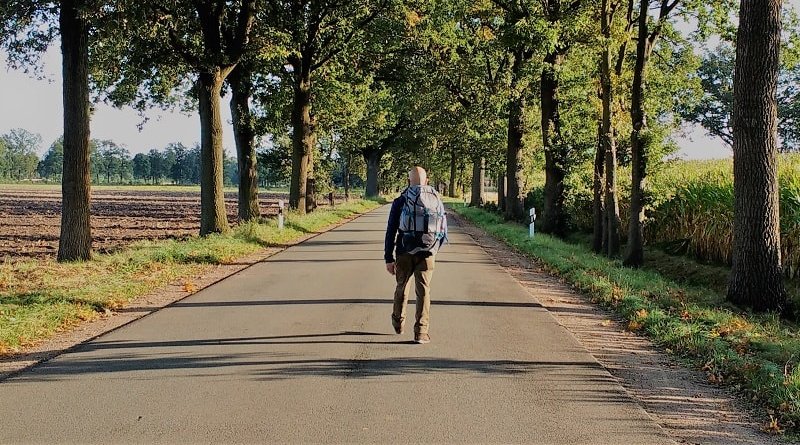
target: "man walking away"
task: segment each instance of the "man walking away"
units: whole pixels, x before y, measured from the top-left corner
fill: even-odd
[[[397,334],[402,334],[406,317],[406,311],[412,275],[415,279],[416,305],[415,342],[419,344],[430,343],[429,326],[430,296],[430,286],[435,264],[435,255],[447,238],[447,224],[444,206],[439,195],[434,188],[428,185],[426,171],[420,167],[415,167],[409,173],[409,187],[394,200],[391,208],[385,240],[385,259],[387,271],[396,277],[397,286],[394,295],[394,303],[392,317],[392,325]],[[395,249],[397,257],[395,262],[394,254]]]

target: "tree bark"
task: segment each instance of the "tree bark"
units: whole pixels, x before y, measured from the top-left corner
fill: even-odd
[[[250,98],[252,94],[252,86],[251,73],[245,64],[239,64],[231,73],[228,78],[232,93],[232,97],[230,102],[237,153],[239,179],[238,196],[238,215],[240,223],[259,219],[260,213],[258,197],[258,180],[257,157],[255,143],[254,119],[250,107]]]
[[[497,183],[498,200],[497,202],[499,212],[504,212],[506,203],[505,191],[506,187],[506,180],[505,173],[501,170],[498,174]]]
[[[609,257],[616,257],[620,250],[620,242],[619,229],[620,225],[619,208],[617,189],[617,155],[615,134],[612,122],[613,85],[611,75],[611,61],[612,57],[610,48],[611,30],[611,14],[609,0],[603,0],[603,9],[601,21],[602,33],[606,41],[601,54],[600,67],[602,99],[602,115],[601,136],[600,140],[605,164],[604,169],[605,180],[604,189],[604,220],[603,225],[605,232],[603,236],[605,252]]]
[[[602,137],[602,124],[598,126],[598,141],[594,163],[593,188],[593,235],[592,248],[594,252],[599,253],[604,252],[605,240],[605,233],[606,235],[604,220],[605,216],[604,197],[605,178],[604,167],[605,154],[603,148]]]
[[[350,170],[351,154],[348,150],[345,155],[345,161],[343,167],[343,183],[345,198],[345,202],[349,202],[350,198]]]
[[[458,189],[460,190],[461,194],[460,196],[466,198],[466,191],[464,178],[465,164],[462,159],[459,165],[458,182]]]
[[[367,168],[367,178],[365,195],[368,198],[378,197],[379,193],[379,174],[380,162],[383,153],[382,150],[375,148],[365,149],[363,153]]]
[[[295,77],[294,99],[292,115],[293,135],[292,174],[290,186],[290,195],[289,202],[291,207],[302,213],[306,213],[307,207],[307,182],[313,166],[314,134],[313,122],[311,114],[311,80],[310,63],[303,62],[301,67],[295,67],[301,71]]]
[[[62,191],[62,212],[58,254],[57,261],[81,261],[91,259],[91,238],[90,215],[91,181],[89,144],[90,134],[89,92],[88,77],[89,66],[88,57],[88,24],[79,10],[85,6],[82,0],[61,0],[59,21],[61,37],[64,121]]]
[[[200,235],[204,236],[213,233],[222,233],[229,230],[224,199],[223,167],[224,161],[223,136],[220,95],[225,75],[220,68],[213,68],[207,72],[201,72],[198,78],[197,86],[201,127],[201,224]]]
[[[541,231],[559,236],[564,236],[566,232],[566,213],[564,208],[565,192],[564,180],[567,174],[567,160],[566,149],[561,138],[561,129],[558,92],[559,86],[557,71],[563,61],[564,55],[555,50],[544,58],[545,65],[541,75],[541,105],[542,115],[541,119],[543,140],[545,155],[545,170],[546,176],[544,194],[544,206],[541,227]]]
[[[507,220],[516,220],[520,221],[524,219],[524,209],[522,208],[520,184],[522,180],[522,165],[520,161],[523,150],[523,140],[525,132],[524,123],[524,112],[526,104],[524,92],[518,91],[520,79],[525,62],[526,56],[522,51],[515,51],[511,84],[512,97],[509,104],[509,114],[506,159],[506,176],[507,180],[506,191],[506,202],[504,215]]]
[[[448,196],[452,198],[459,197],[456,189],[457,165],[456,151],[454,147],[451,148],[450,171],[449,185]]]
[[[611,128],[609,133],[606,137],[607,141],[607,145],[605,153],[605,220],[604,225],[606,229],[605,241],[606,253],[609,257],[614,257],[620,254],[620,232],[621,220],[619,212],[619,202],[617,190],[617,159],[616,144],[614,139],[613,128]]]
[[[733,114],[735,206],[734,218],[733,261],[727,297],[733,303],[750,307],[757,311],[784,310],[787,304],[787,294],[782,280],[778,177],[777,172],[777,109],[776,100],[781,38],[781,0],[742,0],[738,33],[734,80],[734,110]]]
[[[484,204],[483,196],[484,190],[484,183],[485,179],[484,166],[485,161],[483,157],[476,157],[473,161],[473,166],[471,190],[470,206],[479,207]]]
[[[630,216],[627,251],[624,261],[625,266],[640,267],[644,261],[644,243],[643,234],[644,210],[644,182],[646,178],[647,164],[647,149],[645,135],[647,128],[646,116],[644,108],[644,94],[645,72],[650,50],[647,14],[640,14],[638,28],[637,48],[631,97],[631,116],[633,128],[631,137],[632,167],[632,177],[630,207]],[[640,11],[649,11],[650,0],[640,0]]]
[[[317,190],[315,178],[309,176],[307,179],[307,184],[306,191],[307,189],[306,200],[306,212],[309,213],[314,211],[317,207]]]

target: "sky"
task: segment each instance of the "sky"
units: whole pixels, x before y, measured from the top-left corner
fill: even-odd
[[[43,154],[54,140],[62,134],[63,111],[61,97],[60,55],[58,45],[54,45],[44,56],[44,79],[37,79],[23,72],[8,69],[4,52],[0,51],[0,85],[2,89],[3,105],[0,109],[0,135],[14,128],[22,128],[42,136],[43,142],[38,154]],[[91,124],[91,136],[97,139],[110,139],[124,146],[133,154],[166,147],[169,143],[180,142],[191,147],[200,140],[199,115],[153,109],[146,113],[149,119],[140,131],[138,125],[143,121],[138,112],[130,108],[117,109],[101,103],[96,105]],[[709,137],[700,126],[689,126],[679,135],[674,136],[680,148],[677,156],[689,159],[712,159],[729,157],[733,154],[719,139]],[[235,153],[235,144],[230,125],[225,125],[224,130],[224,147],[231,154]],[[231,119],[228,100],[223,98],[223,121],[230,123]]]
[[[37,79],[23,72],[8,69],[4,52],[0,51],[0,86],[4,100],[0,110],[0,135],[14,128],[22,128],[42,136],[43,142],[40,153],[44,153],[55,139],[62,135],[63,117],[59,47],[55,45],[44,55],[44,79]],[[188,114],[177,111],[173,112],[156,109],[147,112],[148,120],[140,132],[138,126],[143,121],[138,111],[128,108],[118,109],[99,102],[95,107],[91,123],[91,138],[110,139],[126,147],[133,154],[166,147],[169,143],[180,142],[190,147],[200,140],[199,116],[195,113]],[[225,126],[224,145],[230,154],[235,153],[235,145],[230,126]],[[225,122],[231,121],[228,99],[223,99],[222,109]]]

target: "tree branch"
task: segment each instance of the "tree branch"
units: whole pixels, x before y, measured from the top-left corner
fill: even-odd
[[[170,28],[168,32],[171,46],[181,57],[188,65],[195,68],[199,68],[201,65],[200,59],[188,49],[184,42],[178,37],[174,28]]]
[[[331,59],[343,51],[358,31],[362,30],[380,14],[388,4],[390,0],[383,0],[381,4],[371,13],[356,25],[354,25],[350,32],[341,40],[339,46],[336,48],[332,49],[316,63],[312,65],[311,70],[313,71],[323,66]],[[332,38],[328,40],[330,45],[333,40]],[[327,48],[320,48],[321,52]]]
[[[458,102],[465,108],[468,109],[473,105],[472,101],[465,97],[460,89],[449,79],[445,79],[445,86],[451,94],[453,94]]]
[[[652,32],[648,38],[649,46],[652,48],[659,36],[663,28],[664,23],[668,20],[669,16],[674,9],[680,4],[681,0],[673,0],[671,4],[668,0],[662,0],[661,6],[659,14],[659,18]]]
[[[249,40],[250,33],[254,20],[256,5],[256,0],[244,0],[238,12],[236,25],[232,47],[232,51],[231,58],[234,62],[239,60],[243,55]]]
[[[509,12],[513,12],[515,10],[514,9],[510,3],[506,1],[500,0],[492,0],[493,5],[494,4],[505,11]]]

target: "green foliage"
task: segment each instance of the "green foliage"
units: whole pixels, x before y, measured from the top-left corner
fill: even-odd
[[[258,153],[259,178],[267,185],[285,185],[289,183],[291,171],[291,141],[287,134],[272,140],[271,144],[263,150]]]
[[[699,124],[711,135],[719,138],[729,146],[733,146],[733,131],[731,125],[731,114],[733,106],[733,74],[735,51],[731,43],[721,43],[715,50],[706,53],[696,75],[702,85],[703,93],[699,100],[684,100],[679,105],[681,115],[686,121]],[[778,129],[781,140],[779,150],[786,152],[800,150],[800,105],[798,105],[800,96],[800,59],[790,55],[795,49],[789,48],[783,53],[790,53],[782,62],[777,95],[778,109]],[[791,37],[799,35],[796,31],[789,34]]]
[[[59,137],[50,147],[43,158],[38,164],[37,168],[37,172],[40,178],[53,181],[60,180],[63,167],[63,137]]]
[[[95,179],[95,183],[99,183],[102,177],[106,183],[123,183],[132,180],[132,163],[130,155],[127,149],[110,140],[92,140],[91,161],[91,168]]]
[[[146,181],[150,177],[151,173],[150,160],[147,154],[139,153],[132,158],[133,168],[132,167],[133,179],[141,181]]]
[[[647,238],[653,243],[663,243],[673,250],[689,253],[704,260],[730,264],[733,232],[733,211],[734,201],[732,163],[728,161],[710,162],[676,162],[654,179],[663,184],[660,191],[665,195],[662,203],[653,209],[652,223]],[[800,208],[800,157],[793,155],[781,157],[779,167],[782,256],[786,276],[792,278],[800,276]]]
[[[650,175],[647,186],[646,226],[645,237],[647,243],[658,246],[672,253],[689,254],[700,260],[730,265],[731,256],[733,207],[733,168],[731,160],[711,161],[691,161],[673,160],[660,164]],[[783,155],[779,162],[782,256],[786,275],[792,279],[800,276],[800,188],[800,158],[796,155]],[[575,231],[592,232],[592,164],[586,163],[573,171],[567,182],[566,206],[570,228]],[[621,234],[626,232],[630,184],[629,169],[621,169],[619,188],[621,192],[620,210],[622,217]],[[539,177],[526,199],[526,206],[541,208],[543,201],[543,178]]]
[[[7,134],[0,135],[0,177],[7,179],[18,181],[23,179],[28,180],[32,179],[36,173],[39,160],[37,153],[40,147],[42,141],[40,135],[32,133],[20,128],[10,130]]]

